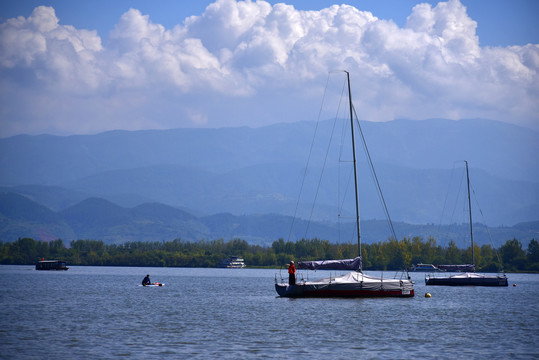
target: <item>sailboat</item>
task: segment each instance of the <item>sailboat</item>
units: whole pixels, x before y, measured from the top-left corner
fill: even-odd
[[[474,248],[473,229],[471,203],[470,190],[469,170],[467,161],[465,161],[467,182],[468,202],[470,233],[472,257],[472,264],[460,265],[442,265],[438,267],[442,268],[445,267],[450,271],[454,269],[464,269],[466,272],[443,277],[439,277],[432,275],[426,275],[425,280],[426,285],[464,286],[508,286],[507,276],[505,274],[501,275],[485,275],[475,273],[475,263]]]
[[[296,298],[301,297],[414,297],[414,291],[413,282],[403,274],[401,278],[386,279],[364,274],[362,270],[361,243],[359,220],[359,204],[356,157],[354,134],[354,122],[350,80],[350,75],[348,71],[344,71],[347,76],[348,93],[350,117],[353,163],[353,174],[355,185],[355,216],[359,255],[353,259],[336,260],[304,261],[298,262],[298,269],[321,270],[352,270],[344,275],[327,277],[313,281],[299,281],[293,285],[275,280],[275,288],[279,296]]]

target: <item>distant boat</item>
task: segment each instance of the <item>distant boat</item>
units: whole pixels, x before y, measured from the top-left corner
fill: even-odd
[[[503,275],[495,275],[497,276],[480,274],[469,272],[461,273],[449,276],[450,277],[431,277],[427,276],[426,281],[426,285],[434,285],[457,286],[508,286],[507,276]]]
[[[362,268],[361,243],[359,220],[359,204],[356,154],[354,136],[354,121],[349,72],[345,71],[347,78],[352,147],[353,163],[353,172],[355,188],[356,231],[357,235],[359,255],[355,259],[311,261],[298,261],[298,268],[313,270],[353,270],[341,276],[331,276],[315,281],[297,281],[295,285],[278,281],[276,274],[275,283],[275,289],[279,296],[296,298],[301,297],[414,297],[414,287],[412,281],[408,277],[389,279],[380,278],[363,274]],[[372,172],[373,171],[372,162],[370,162]],[[360,132],[359,121],[357,122]]]
[[[66,262],[61,260],[40,260],[36,265],[35,269],[38,270],[67,270],[70,269],[66,266]]]
[[[446,271],[439,267],[432,264],[423,264],[419,263],[421,264],[412,265],[410,271],[417,272],[439,272]]]
[[[508,286],[507,276],[503,272],[503,275],[483,275],[475,273],[475,260],[474,251],[473,228],[470,192],[470,185],[468,163],[469,162],[465,161],[466,169],[467,187],[470,230],[470,235],[472,255],[472,264],[462,265],[446,265],[440,266],[440,268],[453,269],[447,271],[465,271],[467,272],[443,277],[439,277],[431,275],[426,275],[425,280],[426,285],[464,286]]]
[[[227,258],[222,260],[222,261],[219,265],[220,268],[244,268],[247,266],[246,265],[243,258],[235,256],[230,256]]]
[[[475,265],[473,264],[460,264],[458,265],[438,265],[438,268],[442,270],[442,271],[453,272],[475,272]]]

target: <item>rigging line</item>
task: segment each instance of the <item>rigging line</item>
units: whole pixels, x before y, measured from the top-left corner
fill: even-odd
[[[446,208],[448,198],[452,183],[453,183],[453,178],[455,171],[455,166],[456,162],[453,162],[453,167],[451,172],[449,184],[444,201],[443,208],[441,214],[440,219],[436,233],[436,235],[440,237],[442,236],[441,231],[441,227]],[[446,237],[449,237],[447,233],[446,232]]]
[[[352,189],[353,175],[354,175],[352,167],[348,172],[346,185],[345,186],[344,193],[341,198],[340,196],[339,220],[342,219],[355,220],[356,218],[357,217],[347,216],[343,216],[344,206],[346,200],[348,195],[347,195],[350,189]],[[351,235],[351,239],[357,239],[357,230],[355,226]],[[340,186],[340,181],[339,183],[339,188]]]
[[[459,203],[459,200],[463,184],[464,183],[465,169],[463,169],[459,186],[455,202],[451,216],[449,225],[448,230],[449,235],[450,233],[450,232],[454,224],[453,223],[456,210]],[[457,229],[457,234],[461,234]]]
[[[310,163],[315,141],[318,128],[320,121],[322,111],[325,100],[326,95],[330,77],[330,73],[329,72],[327,78],[326,83],[323,94],[321,105],[319,110],[315,128],[312,141],[310,146],[308,158],[306,166],[304,170],[302,182],[300,187],[300,191],[298,197],[291,224],[287,241],[290,241],[290,239],[296,218],[301,196],[304,186],[308,168]]]
[[[481,215],[483,223],[487,232],[492,247],[495,253],[498,260],[498,262],[501,268],[501,272],[504,272],[503,268],[503,264],[501,260],[500,256],[495,246],[488,226],[487,226],[485,218],[481,208],[478,201],[475,191],[472,184],[470,184],[472,191],[473,196],[478,209]]]
[[[345,218],[350,219],[355,219],[355,218],[343,216],[343,211],[344,213],[346,199],[348,198],[348,192],[351,188],[353,177],[353,167],[350,167],[346,175],[346,170],[342,168],[341,164],[346,162],[347,163],[353,163],[353,160],[344,160],[344,148],[347,141],[346,137],[348,134],[347,128],[348,130],[349,128],[346,123],[346,121],[342,121],[341,141],[340,146],[338,180],[338,193],[337,202],[338,212],[339,226],[340,224],[340,220]],[[341,196],[341,183],[343,186],[344,191]],[[355,235],[355,229],[354,231],[354,237]]]
[[[339,199],[339,214],[340,216],[344,209],[344,204],[347,197],[348,192],[351,188],[352,181],[353,177],[353,169],[350,169],[348,172],[346,184],[344,187],[344,193],[341,198],[340,196]],[[339,185],[340,187],[340,182]]]
[[[339,156],[338,168],[337,193],[337,210],[338,232],[338,239],[341,240],[341,222],[344,203],[345,196],[347,191],[345,187],[344,196],[341,196],[341,162],[343,161],[344,143],[346,131],[345,130],[346,128],[344,120],[341,131],[341,138]],[[344,201],[341,203],[341,199]]]
[[[346,121],[342,121],[341,141],[340,145],[339,162],[339,198],[338,196],[339,201],[338,206],[340,212],[344,209],[344,203],[347,196],[348,190],[350,189],[353,177],[353,166],[349,169],[348,176],[348,180],[344,189],[344,193],[342,196],[340,195],[341,175],[341,163],[353,163],[353,159],[345,159],[344,154],[346,144],[348,143],[347,136],[349,133],[349,127]],[[346,115],[342,115],[342,119],[346,119]],[[347,175],[343,175],[343,179],[345,179]]]
[[[333,137],[335,130],[340,109],[342,101],[343,96],[341,93],[341,98],[339,101],[339,103],[335,117],[326,152],[319,179],[315,194],[315,195],[308,222],[304,237],[306,238],[309,230],[313,215],[315,206],[319,192],[320,188],[328,157],[330,150]],[[344,85],[342,91],[344,94]]]
[[[371,173],[373,176],[378,189],[379,197],[381,199],[386,216],[390,226],[390,229],[395,240],[398,241],[389,213],[383,194],[381,188],[369,151],[367,145],[360,123],[354,106],[353,111],[355,116],[356,122],[359,129],[365,151],[370,165]]]
[[[339,173],[338,186],[339,192],[338,199],[338,205],[339,235],[339,239],[343,238],[340,231],[341,229],[341,220],[356,220],[356,218],[349,215],[344,215],[345,211],[345,204],[348,197],[348,192],[352,189],[353,178],[354,172],[353,165],[347,170],[343,168],[342,163],[349,163],[354,164],[352,159],[347,160],[344,155],[345,147],[349,140],[347,138],[350,129],[347,121],[343,120],[342,122],[341,143],[339,158]],[[348,240],[350,242],[357,238],[357,230],[355,226]],[[341,194],[341,185],[344,189],[342,196]],[[345,115],[343,115],[341,119],[345,119]],[[358,209],[358,217],[359,215],[359,207]]]

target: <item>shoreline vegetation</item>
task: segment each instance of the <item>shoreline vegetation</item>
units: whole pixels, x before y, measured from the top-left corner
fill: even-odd
[[[31,238],[20,238],[13,243],[0,242],[0,265],[35,265],[39,259],[62,259],[70,265],[93,266],[134,266],[157,267],[217,267],[222,260],[230,255],[242,256],[249,268],[278,268],[292,260],[311,260],[353,258],[357,255],[357,244],[347,243],[334,244],[326,240],[315,239],[302,239],[295,242],[280,239],[273,242],[271,247],[248,244],[246,240],[234,239],[226,242],[222,239],[217,240],[192,242],[179,239],[167,242],[130,242],[122,244],[106,244],[100,240],[73,240],[67,247],[61,239],[48,242],[38,241]],[[417,263],[440,264],[465,264],[471,262],[471,248],[459,249],[452,240],[447,247],[437,246],[435,238],[428,238],[425,242],[420,236],[396,241],[392,239],[376,243],[363,245],[363,270],[401,270]],[[498,258],[502,261],[504,272],[524,272],[539,273],[539,242],[532,238],[526,250],[522,248],[522,243],[516,239],[510,239],[497,250],[489,245],[475,246],[476,271],[481,272],[496,272],[501,270]]]

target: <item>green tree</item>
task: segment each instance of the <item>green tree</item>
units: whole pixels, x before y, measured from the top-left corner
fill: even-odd
[[[525,253],[522,247],[521,242],[516,239],[512,239],[507,241],[500,249],[501,254],[503,263],[507,268],[509,270],[515,271],[516,270],[524,270],[526,261]]]
[[[500,266],[496,253],[496,250],[489,245],[486,244],[481,246],[481,261],[477,262],[476,260],[476,269],[484,271],[494,272],[498,270]]]
[[[539,242],[534,239],[532,239],[528,245],[527,252],[527,256],[529,261],[533,263],[539,262]]]
[[[454,241],[450,239],[450,242],[446,251],[446,260],[448,264],[460,264],[461,262],[461,258],[459,249],[456,246]]]
[[[527,250],[527,269],[534,271],[539,271],[539,242],[534,239],[532,239],[529,244]]]

